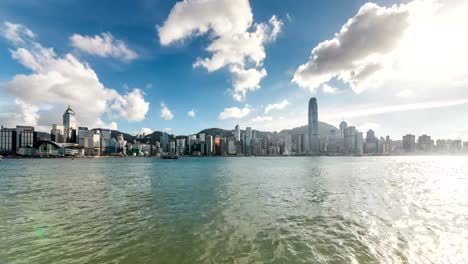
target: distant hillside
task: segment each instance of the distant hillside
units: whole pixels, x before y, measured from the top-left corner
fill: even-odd
[[[318,131],[319,137],[325,137],[328,135],[329,135],[330,130],[333,130],[338,131],[338,129],[332,125],[329,124],[324,122],[319,121],[318,124]],[[285,134],[307,134],[308,132],[308,126],[306,125],[304,126],[298,127],[291,129],[282,130],[280,133]]]

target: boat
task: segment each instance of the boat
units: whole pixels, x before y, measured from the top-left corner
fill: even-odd
[[[161,155],[160,158],[163,159],[179,159],[179,155],[177,154],[169,153],[165,153]]]

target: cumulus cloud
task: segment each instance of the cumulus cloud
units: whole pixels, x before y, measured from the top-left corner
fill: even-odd
[[[25,43],[25,39],[32,39],[36,37],[36,35],[28,28],[20,24],[16,24],[6,21],[5,21],[2,29],[1,32],[4,38],[17,45]]]
[[[77,34],[73,34],[70,38],[70,42],[73,47],[83,52],[101,57],[110,57],[118,59],[125,61],[130,61],[135,59],[138,57],[137,53],[132,50],[128,48],[124,41],[115,39],[112,34],[108,32],[105,32],[100,35],[90,36],[84,36]]]
[[[154,132],[153,131],[151,128],[141,128],[138,132],[139,135],[148,135]]]
[[[44,47],[33,38],[34,34],[25,26],[21,25],[15,27],[18,32],[5,35],[8,30],[3,30],[4,36],[15,46],[11,51],[11,56],[25,67],[31,70],[32,74],[19,74],[3,84],[1,88],[14,98],[17,106],[15,111],[9,115],[11,119],[21,118],[31,125],[38,125],[44,128],[50,126],[50,124],[59,122],[63,110],[66,105],[71,105],[77,114],[77,120],[80,125],[95,127],[113,127],[117,124],[106,124],[100,117],[106,112],[110,119],[122,118],[131,121],[140,121],[144,119],[150,105],[143,99],[143,94],[139,89],[135,89],[129,93],[123,95],[114,89],[106,88],[99,80],[98,76],[88,64],[79,60],[71,54],[60,56],[55,53],[53,49]],[[20,40],[10,40],[12,35],[20,36]],[[31,32],[31,34],[24,34],[20,32]]]
[[[163,128],[164,131],[168,132],[172,132],[172,128]]]
[[[174,42],[183,40],[192,36],[200,36],[208,33],[211,41],[206,50],[213,55],[208,58],[198,58],[192,66],[205,68],[210,72],[226,67],[231,72],[233,85],[232,92],[233,98],[238,101],[244,100],[248,92],[259,89],[261,80],[268,74],[262,64],[266,56],[265,51],[265,44],[274,41],[281,31],[283,22],[274,16],[266,23],[254,24],[252,11],[248,0],[233,1],[229,0],[188,0],[176,3],[163,25],[157,27],[160,43],[164,45],[169,45]]]
[[[266,114],[273,110],[281,110],[285,108],[285,107],[289,105],[289,102],[287,100],[283,100],[282,102],[274,104],[268,104],[265,108],[264,113]]]
[[[376,76],[386,68],[385,56],[394,50],[409,26],[409,10],[407,5],[396,5],[389,7],[384,7],[371,3],[364,4],[355,16],[349,19],[333,39],[324,41],[318,44],[312,51],[308,62],[300,66],[296,71],[292,81],[303,87],[313,90],[335,77],[349,84],[357,93],[372,85],[380,79]]]
[[[192,109],[193,110],[188,111],[187,114],[189,117],[193,117],[192,118],[196,116],[196,112]]]
[[[338,92],[338,89],[327,84],[323,84],[322,89],[324,93],[334,94]]]
[[[250,106],[248,105],[246,105],[242,108],[237,107],[225,108],[224,111],[219,114],[219,118],[220,120],[231,119],[239,119],[243,118],[247,116],[251,113],[252,110]]]
[[[168,107],[165,103],[161,103],[161,110],[160,108],[161,116],[160,114],[161,118],[162,118],[166,120],[172,120],[174,116]]]

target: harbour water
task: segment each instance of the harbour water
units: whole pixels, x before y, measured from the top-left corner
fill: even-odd
[[[219,158],[182,158],[178,160],[164,160],[149,158],[55,159],[31,159],[3,160],[0,164],[0,264],[36,263],[126,263],[130,264],[149,263],[460,263],[468,261],[468,157],[307,157]]]

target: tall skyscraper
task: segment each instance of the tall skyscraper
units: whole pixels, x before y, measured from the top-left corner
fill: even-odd
[[[252,128],[250,127],[246,127],[245,140],[245,146],[244,148],[246,156],[251,154],[251,150],[252,132]]]
[[[63,116],[64,138],[66,143],[76,143],[76,123],[75,112],[68,106],[63,115]]]
[[[318,129],[318,109],[317,100],[314,96],[313,98],[311,98],[309,102],[308,113],[308,118],[309,148],[309,152],[312,154],[317,154],[319,151]]]
[[[234,133],[235,141],[240,141],[241,137],[241,133],[239,125],[236,125],[235,128]]]

